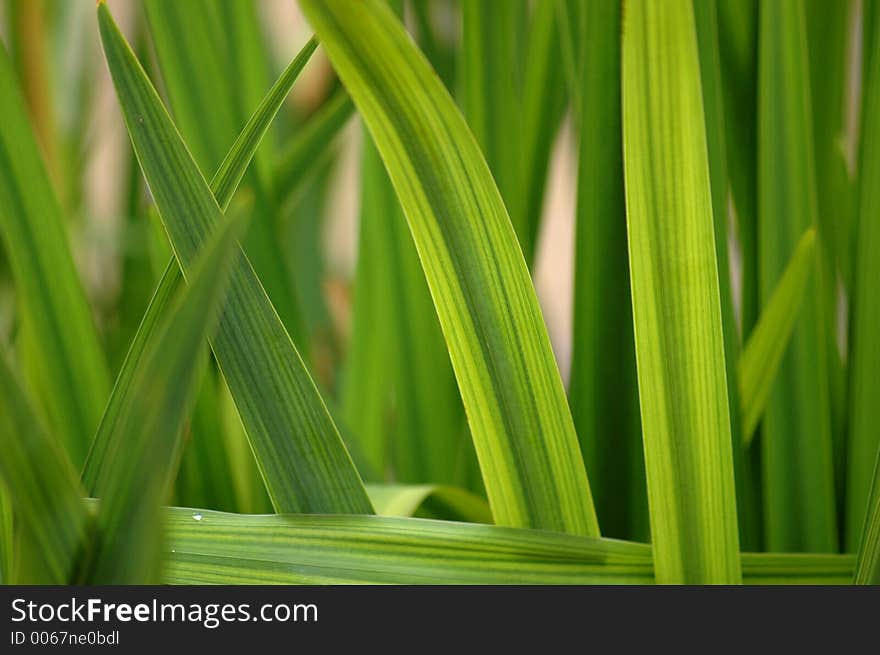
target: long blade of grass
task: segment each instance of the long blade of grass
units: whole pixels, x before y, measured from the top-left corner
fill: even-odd
[[[822,245],[819,231],[814,259],[816,271],[807,286],[806,299],[776,380],[763,422],[762,442],[766,545],[770,551],[834,552],[837,545],[836,513],[834,495],[826,330],[824,292],[826,282],[820,262]],[[790,0],[760,3],[759,148],[759,264],[762,307],[767,304],[801,236],[810,227],[818,224],[806,31],[803,3]]]
[[[880,381],[877,374],[880,368],[880,256],[880,192],[877,182],[880,171],[880,40],[877,31],[869,61],[871,67],[866,76],[866,92],[863,116],[860,184],[858,249],[854,281],[851,325],[852,345],[849,359],[850,381],[849,430],[845,524],[847,550],[853,550],[861,537],[863,544],[873,541],[875,567],[880,568],[877,558],[880,550],[880,533],[877,500],[880,489],[876,467],[872,471],[872,464],[877,459],[880,446]],[[868,519],[868,531],[862,536],[869,499],[875,516]],[[880,12],[875,7],[873,30],[880,30]]]
[[[646,545],[539,531],[419,519],[382,517],[248,516],[169,508],[166,521],[169,535],[165,582],[186,583],[226,580],[292,584],[388,584],[578,584],[628,582],[651,583],[650,547]],[[201,515],[201,520],[193,521],[194,514]]]
[[[230,143],[257,104],[268,84],[269,66],[264,49],[254,2],[213,2],[209,0],[149,0],[144,4],[171,110],[182,135],[205,177],[220,165]],[[293,337],[303,355],[308,359],[309,344],[286,260],[280,248],[278,210],[272,185],[272,138],[261,139],[247,183],[254,193],[254,214],[244,246],[245,251],[283,323]],[[310,42],[299,61],[300,67],[306,63],[315,44]]]
[[[283,511],[371,513],[369,499],[325,405],[300,356],[245,256],[235,264],[226,302],[212,346],[236,402],[275,509]],[[132,142],[170,238],[177,260],[184,269],[188,268],[201,242],[223,215],[150,82],[116,26],[103,2],[98,9],[102,42]]]
[[[140,584],[158,582],[162,545],[161,505],[169,497],[182,451],[181,427],[195,397],[197,377],[205,362],[205,343],[216,325],[234,259],[238,254],[235,221],[228,221],[209,237],[188,272],[187,286],[179,292],[145,345],[141,363],[131,384],[131,396],[121,411],[109,440],[112,447],[106,455],[111,464],[96,481],[94,494],[101,499],[97,517],[98,542],[83,573],[83,581],[93,584]]]
[[[475,523],[492,523],[492,516],[488,505],[484,499],[464,489],[455,486],[429,484],[417,485],[389,484],[391,485],[367,485],[368,492],[378,515],[386,516],[434,518]]]
[[[758,424],[764,412],[784,354],[787,348],[802,305],[809,279],[814,268],[816,229],[811,227],[801,238],[787,267],[765,307],[738,361],[738,381],[743,423],[742,434],[746,445],[751,442]]]
[[[495,520],[498,524],[550,529],[583,534],[598,534],[598,527],[573,425],[528,270],[498,190],[474,140],[450,96],[391,11],[375,0],[357,3],[302,0],[302,8],[370,130],[404,209],[432,294],[460,388]]]
[[[375,517],[251,516],[169,507],[166,517],[169,538],[164,582],[175,584],[237,583],[250,584],[604,584],[613,583],[652,584],[654,579],[649,545],[548,532],[418,519]],[[742,566],[747,584],[843,584],[852,576],[854,557],[838,555],[780,555],[743,553]]]
[[[88,303],[72,258],[63,217],[33,135],[22,96],[5,48],[0,47],[0,159],[0,232],[17,291],[23,332],[34,347],[26,349],[29,386],[37,389],[42,412],[77,466],[83,461],[109,391],[107,371]]]
[[[132,380],[141,363],[145,346],[182,282],[180,266],[173,258],[167,265],[127,352],[88,455],[82,474],[83,484],[90,493],[94,493],[96,481],[107,464],[105,460],[106,452],[110,445],[110,435],[116,430],[120,410],[130,402]],[[275,83],[233,143],[210,183],[211,192],[221,210],[226,210],[264,135],[296,80],[315,49],[315,41],[310,41],[298,54]]]
[[[720,296],[697,44],[692,3],[688,0],[660,4],[642,0],[627,2],[623,28],[623,119],[625,179],[636,350],[651,526],[657,582],[664,583],[738,583],[741,579],[734,479]]]
[[[87,542],[88,520],[75,470],[57,441],[51,438],[32,408],[4,357],[0,357],[0,477],[17,518],[23,546],[20,550],[22,563],[15,582],[25,584],[68,584],[72,581],[78,557]]]
[[[575,259],[573,347],[569,401],[594,496],[603,534],[619,538],[640,537],[647,541],[648,527],[647,497],[640,426],[627,249],[620,97],[621,3],[617,0],[583,2],[585,33],[582,38],[583,60],[579,65],[578,94],[585,99],[578,118],[579,143]]]

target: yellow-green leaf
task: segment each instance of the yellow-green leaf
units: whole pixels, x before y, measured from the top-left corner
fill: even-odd
[[[432,294],[460,388],[495,520],[498,524],[550,529],[582,534],[599,533],[586,476],[567,403],[529,273],[504,204],[475,141],[448,92],[389,8],[376,0],[360,2],[303,0],[300,4],[371,133],[404,209]]]
[[[741,579],[729,412],[719,287],[700,75],[693,11],[690,0],[657,3],[649,0],[627,1],[623,30],[623,118],[625,179],[636,349],[654,559],[658,583],[738,583]]]

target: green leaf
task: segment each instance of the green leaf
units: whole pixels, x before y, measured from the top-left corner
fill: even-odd
[[[418,516],[477,523],[492,523],[491,512],[485,500],[463,489],[447,485],[435,485],[431,484],[417,485],[389,484],[391,485],[367,485],[367,490],[378,515],[406,517]]]
[[[778,374],[763,421],[762,443],[766,545],[770,551],[834,552],[838,545],[833,481],[829,377],[824,294],[826,281],[820,261],[823,235],[819,229],[814,260],[816,272],[807,285],[806,298]],[[766,307],[802,235],[810,226],[819,226],[815,175],[807,41],[803,3],[788,0],[760,4],[759,151],[759,261],[761,305]]]
[[[418,519],[350,516],[251,516],[169,507],[166,516],[169,540],[166,553],[164,582],[174,584],[546,584],[606,584],[613,583],[650,584],[654,583],[649,545],[548,532]],[[742,566],[747,584],[842,584],[850,579],[854,562],[852,556],[742,554]]]
[[[36,390],[42,412],[77,466],[81,463],[99,420],[109,389],[106,367],[88,303],[72,258],[65,223],[32,132],[18,83],[5,49],[0,47],[0,213],[0,233],[16,287],[23,333],[30,347],[26,351],[30,386]]]
[[[173,508],[167,511],[168,538],[164,581],[168,583],[207,583],[211,582],[305,584],[534,584],[651,583],[650,548],[646,545],[539,531],[420,519],[350,516],[249,516]]]
[[[246,257],[239,258],[232,273],[230,288],[212,347],[234,397],[275,509],[282,511],[370,513],[371,507],[364,488],[322,399],[298,353]],[[222,218],[222,212],[146,76],[111,17],[104,3],[98,9],[102,42],[132,142],[171,241],[178,262],[186,271],[203,239]]]
[[[145,7],[157,57],[175,121],[204,176],[217,169],[228,148],[269,85],[269,66],[254,2],[214,2],[210,0],[147,0]],[[280,247],[278,210],[272,185],[272,138],[261,139],[247,183],[254,192],[254,214],[244,246],[245,251],[282,321],[307,359],[309,344],[285,257]],[[310,43],[298,58],[296,70],[287,69],[294,79],[308,60],[315,43]],[[286,97],[281,79],[276,88]]]
[[[20,551],[22,561],[16,582],[24,584],[69,584],[72,580],[79,555],[86,544],[88,521],[81,499],[83,495],[77,481],[75,469],[57,441],[51,438],[34,412],[4,357],[0,354],[0,453],[0,480],[15,512],[23,542]]]
[[[169,497],[178,466],[182,447],[181,427],[195,396],[198,375],[205,361],[205,343],[216,325],[234,259],[238,254],[235,221],[227,221],[208,237],[188,272],[187,286],[179,291],[144,346],[142,360],[131,383],[131,394],[120,412],[109,439],[108,463],[95,483],[95,495],[101,499],[97,517],[98,541],[83,575],[83,581],[93,584],[151,584],[158,580],[162,545],[161,504]]]
[[[231,198],[264,136],[266,131],[304,68],[317,48],[317,41],[313,36],[300,51],[273,85],[266,96],[261,100],[260,104],[248,120],[214,175],[217,185],[211,187],[216,198]],[[315,156],[309,151],[310,159]]]
[[[586,32],[581,40],[584,49],[577,94],[586,99],[579,114],[579,140],[572,360],[569,399],[603,534],[615,537],[648,539],[647,499],[639,413],[626,232],[620,93],[621,2],[614,0],[582,2]]]
[[[404,209],[432,294],[460,388],[496,523],[596,535],[598,527],[573,425],[533,287],[511,223],[484,159],[447,91],[391,11],[375,0],[360,2],[302,0],[300,4],[372,134]]]
[[[739,395],[742,409],[743,425],[742,433],[746,444],[750,443],[765,409],[784,354],[788,346],[793,329],[798,317],[810,276],[814,268],[816,229],[810,227],[801,238],[790,261],[765,307],[738,361]]]
[[[636,350],[654,558],[658,583],[737,583],[741,580],[729,412],[719,287],[698,53],[692,4],[687,0],[660,4],[641,0],[627,2],[623,31],[623,140]]]
[[[89,492],[94,493],[96,481],[108,464],[105,459],[107,450],[110,446],[110,436],[117,428],[120,410],[130,402],[132,381],[141,364],[144,348],[182,282],[180,268],[176,260],[172,259],[167,265],[125,357],[84,467],[82,476],[83,482]],[[262,138],[315,48],[314,41],[310,41],[294,59],[270,90],[233,144],[211,181],[211,192],[222,211],[227,208]]]
[[[880,489],[877,470],[871,468],[880,448],[880,381],[877,374],[880,368],[880,272],[880,192],[877,182],[880,175],[880,39],[875,38],[870,59],[863,115],[860,185],[858,249],[853,293],[851,325],[849,432],[846,505],[846,547],[851,550],[858,542],[864,525],[867,529],[861,539],[873,549],[875,583],[880,581],[880,518],[878,506]],[[874,10],[873,30],[880,30],[880,11]],[[874,515],[866,519],[866,507]]]

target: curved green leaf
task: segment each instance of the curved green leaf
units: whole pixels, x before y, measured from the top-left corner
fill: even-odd
[[[597,535],[598,526],[570,414],[531,280],[507,212],[475,141],[445,88],[391,11],[376,0],[357,2],[302,0],[301,6],[372,134],[404,209],[432,293],[464,402],[495,521],[500,524],[541,528]]]
[[[371,513],[371,507],[366,492],[323,401],[300,356],[245,256],[235,264],[226,302],[212,346],[233,395],[275,509],[283,511]],[[171,241],[177,260],[186,271],[200,243],[222,218],[221,211],[150,82],[116,26],[104,3],[98,9],[102,42],[132,142]]]
[[[623,30],[623,133],[627,213],[637,363],[654,558],[658,583],[737,583],[741,580],[730,422],[718,274],[699,64],[693,10],[690,0],[657,3],[646,0],[627,1]]]

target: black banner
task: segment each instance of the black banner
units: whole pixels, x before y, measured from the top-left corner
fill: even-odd
[[[880,588],[745,587],[741,588],[625,587],[219,587],[0,587],[4,631],[0,639],[0,654],[35,650],[105,650],[123,653],[174,647],[271,650],[282,645],[285,653],[304,647],[357,646],[371,652],[435,652],[439,647],[467,651],[488,639],[496,648],[541,646],[541,652],[584,651],[600,646],[618,649],[695,647],[709,652],[738,646],[757,653],[773,644],[784,644],[787,653],[797,644],[841,652],[850,645],[876,644],[880,604]]]

